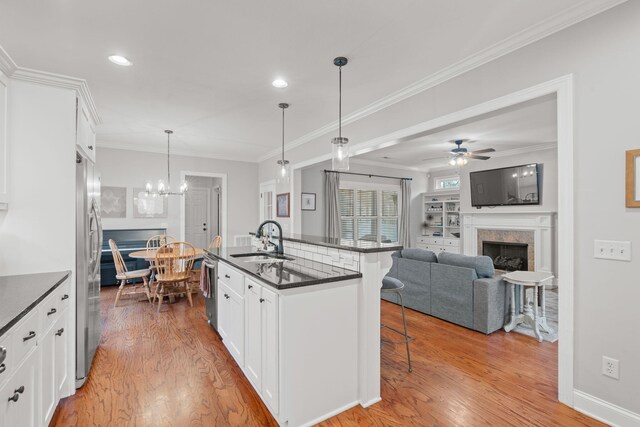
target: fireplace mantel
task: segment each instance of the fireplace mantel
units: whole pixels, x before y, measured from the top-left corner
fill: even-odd
[[[526,211],[514,212],[507,212],[503,211],[489,212],[485,210],[476,212],[461,212],[463,233],[462,235],[463,253],[467,255],[478,255],[478,230],[495,230],[532,231],[534,235],[534,249],[535,271],[547,272],[555,274],[556,266],[556,256],[555,233],[557,217],[555,212]]]

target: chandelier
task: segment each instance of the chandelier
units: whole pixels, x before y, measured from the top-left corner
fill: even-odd
[[[145,187],[146,194],[154,197],[159,196],[179,195],[182,196],[187,192],[188,186],[186,181],[181,184],[178,192],[172,192],[170,186],[171,179],[170,178],[170,138],[173,133],[172,129],[163,131],[167,134],[167,176],[166,181],[160,178],[157,183],[155,190],[151,181],[147,181]]]

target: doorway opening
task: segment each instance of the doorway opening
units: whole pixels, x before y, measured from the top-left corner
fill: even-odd
[[[220,235],[225,245],[226,240],[226,175],[219,174],[192,172],[181,172],[182,179],[188,183],[189,188],[183,199],[181,210],[181,239],[194,245],[194,247],[206,249],[214,237]]]

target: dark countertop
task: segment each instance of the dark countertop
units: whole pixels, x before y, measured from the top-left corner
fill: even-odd
[[[41,302],[55,289],[67,279],[71,273],[70,271],[62,271],[60,272],[55,272],[31,274],[8,276],[0,276],[0,337]]]
[[[325,237],[319,236],[295,234],[291,233],[283,233],[283,240],[288,241],[315,245],[346,250],[363,253],[371,253],[401,250],[403,246],[397,243],[380,243],[371,241],[361,240],[356,241],[343,239]],[[273,237],[272,241],[276,241],[278,237]],[[255,231],[249,234],[255,235]]]
[[[256,248],[249,247],[232,247],[209,250],[208,254],[212,257],[228,264],[246,273],[253,278],[257,279],[276,289],[287,289],[314,285],[351,279],[362,278],[362,273],[302,258],[291,257],[295,260],[282,262],[266,263],[246,262],[239,258],[235,258],[231,255],[239,254],[256,253]]]

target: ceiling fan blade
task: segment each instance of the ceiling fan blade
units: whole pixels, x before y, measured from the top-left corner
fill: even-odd
[[[495,152],[495,149],[493,148],[488,148],[486,149],[475,150],[471,153],[473,154],[486,153],[491,152]]]
[[[492,157],[485,156],[481,156],[473,154],[470,154],[468,157],[468,158],[480,160],[487,160],[491,158]]]
[[[421,161],[427,161],[436,160],[447,159],[451,157],[449,156],[441,156],[439,157],[435,157],[422,159]]]

